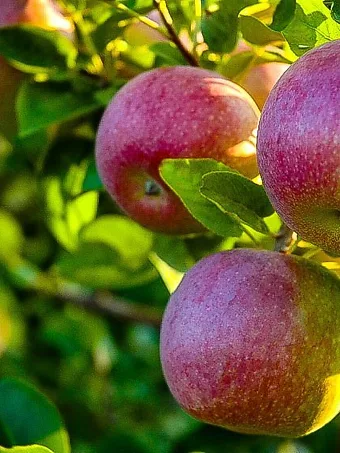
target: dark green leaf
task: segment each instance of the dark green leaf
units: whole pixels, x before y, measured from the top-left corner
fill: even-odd
[[[4,27],[0,29],[0,54],[12,61],[16,62],[24,66],[28,72],[34,72],[41,71],[54,72],[58,70],[63,70],[74,67],[77,55],[77,51],[72,41],[59,32],[44,29],[30,25],[17,25],[9,27]]]
[[[33,387],[15,379],[5,378],[0,381],[0,420],[10,434],[13,445],[26,445],[38,443],[52,449],[56,453],[70,453],[70,446],[68,437],[59,414],[56,409],[47,398]]]
[[[237,42],[238,24],[238,15],[241,10],[246,7],[256,3],[256,0],[222,0],[219,4],[219,8],[215,13],[207,12],[203,18],[201,27],[203,36],[205,41],[208,45],[210,50],[216,52],[231,52],[234,48]]]
[[[8,449],[6,448],[0,447],[0,453],[54,453],[53,451],[45,447],[38,445],[29,445],[31,446],[20,447],[16,447]]]
[[[232,172],[220,171],[209,173],[203,176],[202,181],[201,193],[211,201],[224,212],[237,217],[241,222],[264,234],[268,233],[268,229],[262,218],[273,214],[273,209],[265,192],[262,186],[256,184],[241,175]]]
[[[97,171],[95,160],[96,159],[92,158],[89,161],[85,177],[83,183],[82,190],[85,191],[97,190],[101,190],[103,189],[103,185]]]
[[[321,0],[297,0],[296,9],[294,18],[282,32],[289,44],[292,50],[297,56],[301,56],[307,51],[332,40],[340,39],[340,25],[331,18],[331,13]]]
[[[151,45],[150,48],[155,54],[157,60],[155,65],[159,66],[168,65],[166,66],[186,65],[187,62],[181,53],[178,49],[173,43],[167,42],[158,42]]]
[[[239,19],[240,25],[240,29],[245,40],[253,44],[264,46],[273,43],[279,42],[284,40],[283,36],[279,33],[272,30],[259,20],[252,16],[245,16],[241,15]]]
[[[164,261],[172,267],[177,270],[181,272],[185,272],[191,267],[195,264],[195,261],[189,252],[184,240],[180,238],[174,237],[159,234],[155,236],[154,245],[153,249],[158,256]]]
[[[277,6],[274,13],[272,22],[270,26],[271,29],[281,32],[291,21],[294,17],[296,5],[296,0],[281,0]]]
[[[229,169],[225,165],[212,159],[165,159],[160,166],[160,172],[163,179],[179,197],[192,215],[207,228],[216,234],[223,236],[240,236],[242,232],[237,222],[227,214],[225,214],[216,206],[200,194],[201,183],[203,175],[212,171],[221,171]]]
[[[68,120],[80,117],[90,113],[100,108],[101,104],[88,94],[73,91],[70,85],[66,83],[32,83],[28,82],[23,84],[20,90],[17,102],[17,107],[20,136],[26,136],[49,126]]]

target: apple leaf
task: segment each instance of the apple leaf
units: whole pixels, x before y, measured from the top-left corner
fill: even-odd
[[[277,6],[274,13],[272,22],[270,28],[276,31],[281,31],[288,26],[294,17],[296,6],[296,0],[281,0]]]
[[[101,107],[101,103],[95,99],[93,95],[89,93],[75,92],[68,83],[58,83],[54,82],[44,83],[36,83],[26,82],[21,87],[17,101],[17,108],[19,127],[19,135],[23,137],[31,134],[54,124],[77,118],[96,110]]]
[[[271,43],[280,42],[284,41],[282,34],[278,32],[273,30],[256,18],[252,16],[241,15],[239,19],[240,29],[245,40],[251,43],[256,45],[265,46]]]
[[[155,54],[156,58],[155,65],[159,67],[165,65],[167,66],[186,65],[188,64],[184,57],[178,49],[173,43],[167,42],[157,42],[150,45],[150,50]]]
[[[242,230],[236,221],[229,215],[224,213],[216,206],[200,194],[200,189],[203,175],[212,171],[229,170],[225,165],[212,159],[165,159],[160,166],[160,173],[162,178],[179,197],[191,214],[208,229],[217,234],[223,236],[233,236],[237,237],[242,234]]]
[[[98,218],[83,229],[80,235],[77,249],[72,253],[63,253],[56,265],[61,273],[66,279],[72,275],[72,280],[92,288],[108,288],[117,289],[133,287],[153,280],[158,274],[149,261],[149,256],[153,243],[153,234],[126,217],[118,215],[107,215]]]
[[[170,266],[175,269],[181,272],[185,272],[191,268],[195,263],[195,261],[189,252],[188,248],[183,239],[176,237],[171,237],[166,235],[156,234],[154,242],[153,251],[164,261]]]
[[[100,178],[96,167],[95,160],[94,158],[90,158],[88,164],[87,170],[84,179],[82,187],[82,191],[101,190],[103,189],[103,184]]]
[[[241,10],[246,7],[256,3],[256,0],[221,0],[219,4],[219,9],[213,13],[209,12],[203,17],[201,27],[203,36],[205,41],[208,45],[210,50],[216,52],[231,52],[234,48],[237,42],[238,24],[238,15]]]
[[[340,23],[340,0],[334,0],[333,5],[332,3],[331,14],[332,18],[337,22]]]
[[[56,141],[49,151],[44,163],[44,176],[40,182],[42,205],[45,212],[44,218],[49,229],[59,243],[68,250],[72,251],[77,248],[79,240],[79,232],[86,225],[93,221],[97,213],[98,197],[98,192],[93,190],[84,193],[83,186],[90,163],[89,155],[92,151],[93,142],[87,139],[73,138],[65,138]]]
[[[24,24],[0,28],[0,55],[10,60],[23,66],[26,72],[44,72],[53,73],[75,67],[77,54],[77,50],[73,42],[58,31],[46,30],[40,27]]]
[[[330,10],[324,4],[322,0],[297,0],[297,3],[294,18],[282,32],[289,44],[292,50],[297,56],[301,56],[307,51],[333,40],[340,39],[340,25],[332,19]]]
[[[53,451],[48,448],[45,447],[40,445],[28,445],[30,446],[18,447],[14,447],[9,449],[1,447],[0,448],[0,453],[54,453]]]
[[[46,397],[32,386],[15,379],[9,378],[5,378],[0,381],[0,423],[7,436],[6,445],[11,446],[18,445],[27,445],[38,443],[53,450],[54,453],[71,453],[69,439],[64,427],[60,416],[56,409]],[[26,453],[39,453],[33,450]]]
[[[256,184],[239,174],[233,172],[223,171],[214,171],[203,176],[201,190],[202,195],[212,202],[223,212],[237,217],[240,222],[245,224],[257,231],[264,234],[268,234],[268,228],[262,218],[271,215],[274,211],[262,186]]]

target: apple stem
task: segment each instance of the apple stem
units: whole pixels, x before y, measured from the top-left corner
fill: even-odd
[[[282,253],[287,254],[291,251],[293,243],[295,242],[293,237],[294,233],[283,221],[281,227],[279,231],[275,236],[275,245],[274,250],[279,252]]]
[[[191,66],[199,67],[199,63],[193,54],[188,51],[179,38],[173,26],[173,21],[170,14],[165,0],[153,0],[154,5],[157,9],[159,13],[163,23],[167,30],[170,38],[172,42],[176,45],[178,49]]]
[[[145,194],[151,196],[160,195],[161,191],[161,188],[159,184],[158,184],[153,180],[147,180],[145,183]]]

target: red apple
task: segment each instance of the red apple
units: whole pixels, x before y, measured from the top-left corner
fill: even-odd
[[[203,226],[191,217],[178,198],[162,181],[159,174],[159,166],[164,158],[212,158],[221,161],[248,176],[256,176],[257,170],[254,141],[254,132],[257,127],[259,112],[251,98],[242,88],[213,72],[187,66],[160,68],[139,75],[125,85],[113,99],[105,111],[98,130],[96,145],[96,158],[98,170],[105,187],[121,208],[132,218],[144,226],[153,230],[171,234],[186,234],[205,230]]]
[[[298,60],[285,72],[272,91],[265,105],[261,118],[258,134],[258,163],[265,188],[275,208],[286,223],[304,239],[315,244],[329,252],[340,253],[340,70],[340,39],[324,45],[308,52]]]
[[[161,331],[161,359],[165,378],[173,395],[184,410],[197,419],[241,433],[296,437],[303,436],[320,428],[336,416],[340,408],[340,280],[321,266],[304,259],[274,252],[238,249],[228,252],[221,252],[203,259],[188,272],[170,299],[164,315]]]
[[[290,66],[289,64],[277,62],[267,62],[253,67],[248,71],[243,79],[239,83],[252,97],[255,101],[260,109],[262,109],[267,98],[274,85],[282,75]]]
[[[70,22],[63,17],[51,0],[2,0],[0,10],[0,27],[22,23],[28,23],[45,28],[49,28],[58,29],[70,36],[72,29]],[[7,63],[5,59],[0,57],[0,97],[1,101],[0,108],[0,133],[4,135],[10,142],[16,134],[15,102],[18,89],[23,79],[24,74],[14,68]]]

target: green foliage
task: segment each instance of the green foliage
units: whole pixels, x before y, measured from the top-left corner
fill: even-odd
[[[36,445],[30,445],[32,446],[22,447],[17,447],[11,448],[9,449],[0,447],[0,452],[3,453],[50,453],[54,453],[49,449],[45,447]]]
[[[19,445],[27,445],[39,442],[40,444],[50,448],[56,453],[70,453],[69,439],[58,413],[52,404],[40,393],[32,387],[22,382],[9,378],[0,380],[0,421],[3,432],[1,441],[8,446]]]
[[[191,452],[276,453],[336,453],[339,448],[339,419],[320,431],[298,441],[240,435],[204,425],[189,417],[174,403],[164,382],[159,359],[159,324],[170,293],[183,274],[201,258],[219,250],[241,247],[273,248],[280,222],[258,180],[251,181],[222,164],[210,159],[180,159],[163,161],[160,170],[163,180],[180,198],[192,215],[207,228],[202,236],[174,237],[152,233],[126,217],[104,190],[96,168],[94,155],[96,131],[104,108],[126,82],[144,71],[162,66],[190,64],[184,52],[169,39],[161,42],[130,44],[125,36],[126,30],[154,8],[152,0],[126,0],[119,2],[96,0],[63,0],[59,2],[75,29],[68,35],[27,24],[0,28],[0,55],[24,74],[16,95],[17,133],[11,142],[0,138],[0,453],[69,453],[71,441],[73,453],[187,453]],[[340,37],[340,3],[317,0],[271,0],[267,2],[252,0],[166,0],[166,6],[171,18],[169,22],[199,66],[216,71],[233,80],[242,80],[254,66],[266,62],[292,62],[308,50]],[[319,257],[322,253],[301,240],[294,245],[296,254]],[[340,268],[337,258],[321,255],[320,260],[336,271]],[[241,42],[249,46],[240,53],[236,50]]]
[[[340,25],[333,20],[330,12],[326,7],[321,0],[298,0],[296,6],[294,18],[282,32],[295,54],[301,56],[307,51],[335,39],[340,39]]]
[[[59,32],[46,30],[28,25],[19,25],[17,26],[6,27],[0,29],[0,49],[1,55],[14,62],[22,66],[29,72],[46,72],[53,76],[54,73],[67,71],[67,68],[72,68],[76,65],[77,50],[71,40],[67,38]]]

